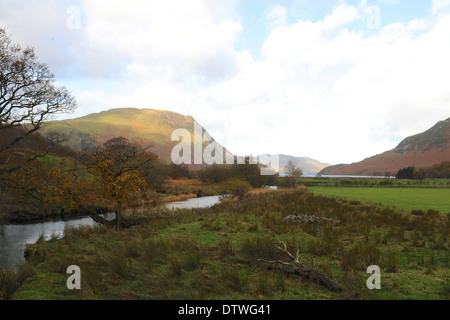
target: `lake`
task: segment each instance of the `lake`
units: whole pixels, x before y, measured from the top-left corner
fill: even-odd
[[[352,179],[373,179],[386,178],[395,179],[395,177],[375,176],[368,176],[348,175],[325,175],[309,174],[305,174],[301,177],[308,178],[343,178],[343,179],[347,178]]]
[[[45,221],[37,223],[0,225],[0,268],[10,268],[21,264],[25,262],[23,251],[26,244],[30,244],[35,243],[42,235],[47,240],[54,238],[63,238],[65,227],[92,226],[98,225],[88,216],[83,216],[70,219],[59,218],[49,221]],[[203,197],[190,199],[186,201],[175,202],[161,205],[161,206],[172,210],[181,209],[189,209],[210,207],[220,202],[220,196]],[[102,216],[106,219],[115,219],[115,213],[110,213]]]

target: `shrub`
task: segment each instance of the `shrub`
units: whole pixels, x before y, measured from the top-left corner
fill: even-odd
[[[4,269],[0,270],[0,299],[8,299],[17,288],[17,275],[15,271],[16,270],[11,269],[7,270],[8,269]]]
[[[224,194],[232,195],[239,198],[239,199],[243,199],[246,194],[252,189],[250,184],[247,180],[240,178],[232,178],[220,183],[219,188],[219,193]]]
[[[111,259],[110,262],[111,270],[116,273],[120,276],[125,279],[129,279],[131,276],[131,264],[129,260],[124,255],[120,253],[116,253]]]
[[[34,274],[34,270],[27,264],[23,264],[19,270],[12,269],[0,269],[0,300],[9,299],[12,295],[21,285],[27,278]]]

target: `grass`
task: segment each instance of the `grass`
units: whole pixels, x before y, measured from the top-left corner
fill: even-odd
[[[312,192],[318,195],[340,197],[356,200],[369,201],[380,203],[389,206],[394,206],[411,210],[416,209],[421,209],[425,210],[432,209],[447,213],[450,213],[450,189],[442,188],[349,188],[343,187],[339,188],[329,187],[309,187],[308,189]]]
[[[19,300],[36,299],[122,299],[223,300],[272,299],[276,300],[347,299],[448,299],[450,278],[448,272],[448,216],[436,211],[418,211],[413,214],[399,209],[366,203],[352,204],[346,200],[314,195],[304,190],[282,191],[250,195],[241,201],[229,201],[208,209],[196,210],[161,211],[140,217],[144,222],[130,229],[122,230],[103,227],[67,229],[63,240],[41,241],[27,248],[27,269],[32,270],[25,278],[20,288],[9,289],[8,298]],[[331,292],[316,283],[276,270],[269,269],[257,259],[286,259],[275,247],[278,240],[285,241],[293,253],[297,244],[300,248],[300,260],[338,282],[342,288],[342,292]],[[304,213],[341,220],[338,225],[282,224],[283,218],[288,215]],[[369,291],[364,283],[369,276],[364,270],[372,263],[378,264],[382,271],[382,290]],[[69,291],[66,287],[66,267],[74,264],[80,266],[82,275],[82,290]],[[15,273],[8,273],[6,283],[14,283]]]
[[[370,188],[380,187],[383,188],[389,187],[396,188],[445,188],[450,188],[450,180],[444,179],[435,179],[413,180],[391,179],[374,178],[372,179],[348,178],[300,178],[300,183],[308,187],[347,187]]]

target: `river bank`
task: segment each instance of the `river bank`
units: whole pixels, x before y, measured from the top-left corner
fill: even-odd
[[[211,184],[206,184],[196,179],[182,179],[174,180],[170,179],[162,189],[158,192],[154,191],[143,195],[140,199],[137,199],[124,211],[134,213],[144,207],[150,207],[173,202],[184,201],[194,198],[207,196],[218,195],[215,186]],[[33,223],[43,222],[47,220],[52,220],[60,218],[68,219],[73,218],[96,214],[102,214],[114,211],[114,208],[99,206],[87,206],[69,210],[65,210],[61,208],[42,208],[26,206],[26,204],[20,209],[12,210],[8,213],[3,207],[3,212],[0,212],[0,225],[10,224]]]
[[[252,194],[241,200],[229,200],[207,209],[191,210],[177,210],[160,214],[151,213],[146,221],[130,229],[109,228],[102,226],[91,228],[67,228],[65,238],[39,242],[27,247],[27,268],[31,270],[18,290],[10,293],[7,298],[22,300],[51,299],[112,300],[131,299],[154,300],[225,300],[272,299],[276,300],[385,299],[446,299],[448,292],[448,242],[446,235],[447,215],[432,211],[419,216],[395,208],[372,204],[356,204],[335,198],[318,196],[304,189]],[[299,261],[337,282],[342,290],[335,293],[316,283],[266,264],[261,261],[276,261],[283,259],[277,249],[278,240],[285,242],[289,251],[294,254],[298,244]],[[66,285],[67,277],[66,270],[69,265],[78,265],[82,271],[82,289],[69,291]],[[365,272],[370,265],[380,266],[383,290],[368,290],[366,284],[369,275]],[[306,221],[286,222],[286,216],[302,214],[337,222],[313,224]]]
[[[41,237],[46,240],[63,237],[67,227],[79,227],[83,226],[94,227],[100,225],[88,214],[81,214],[58,216],[32,222],[23,223],[13,223],[0,225],[0,268],[6,268],[13,267],[26,262],[24,256],[24,249],[26,244],[33,244]],[[179,197],[167,197],[165,201],[162,201],[150,207],[144,207],[129,209],[124,214],[131,216],[137,214],[148,214],[150,210],[157,210],[157,208],[164,208],[169,210],[199,208],[204,208],[212,206],[221,202],[220,196],[197,197],[177,196]],[[103,219],[112,220],[115,218],[115,213],[109,212],[98,212]]]

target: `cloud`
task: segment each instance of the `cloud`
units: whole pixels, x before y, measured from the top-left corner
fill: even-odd
[[[446,8],[450,7],[450,0],[433,0],[432,3],[432,9],[433,13],[437,13],[437,12]]]
[[[286,8],[280,5],[275,5],[266,16],[266,17],[270,22],[271,20],[271,28],[273,28],[286,25],[288,24],[287,17],[288,12]]]
[[[447,58],[450,54],[450,15],[443,10],[445,2],[434,1],[435,14],[405,23],[394,23],[372,30],[367,27],[367,6],[364,0],[356,6],[341,2],[319,20],[301,18],[290,24],[287,17],[292,17],[292,6],[271,5],[264,11],[261,28],[268,32],[257,58],[248,50],[236,48],[244,30],[245,14],[236,10],[235,2],[215,0],[169,1],[130,0],[126,2],[117,0],[82,0],[78,2],[53,0],[21,2],[4,0],[0,4],[0,24],[6,25],[14,41],[34,46],[42,60],[48,63],[57,76],[76,96],[80,106],[75,116],[116,107],[131,107],[165,109],[191,115],[204,125],[216,140],[234,152],[242,154],[280,153],[306,156],[330,163],[353,162],[394,147],[403,138],[427,129],[450,114],[450,65]],[[67,7],[77,5],[81,10],[81,29],[67,29]]]
[[[134,64],[164,64],[169,68],[177,68],[177,72],[180,76],[185,73],[198,73],[208,78],[221,78],[228,76],[229,68],[218,68],[215,64],[234,60],[233,43],[241,30],[239,22],[220,16],[214,7],[205,0],[183,1],[160,1],[134,0],[126,2],[115,0],[101,0],[93,1],[83,0],[83,7],[86,14],[88,43],[94,43],[98,46],[103,46],[131,59]]]
[[[291,25],[274,28],[262,47],[263,61],[250,61],[241,73],[223,86],[227,94],[240,92],[229,99],[228,104],[243,106],[239,110],[228,112],[238,118],[238,114],[251,109],[252,118],[260,119],[264,125],[260,126],[256,123],[247,124],[253,128],[258,128],[257,135],[260,141],[252,146],[274,145],[280,153],[297,149],[296,155],[306,154],[326,161],[343,162],[352,162],[392,148],[405,137],[423,131],[448,116],[450,110],[449,91],[445,84],[450,82],[450,65],[445,57],[450,54],[450,42],[446,34],[449,29],[450,16],[431,17],[425,20],[414,20],[407,24],[399,23],[390,24],[375,32],[367,32],[349,29],[349,24],[365,18],[361,9],[343,4],[323,19],[315,22],[301,20]],[[231,126],[233,132],[244,132],[245,123],[239,121]],[[238,90],[246,83],[252,83],[243,93]],[[244,150],[249,141],[242,141],[239,149]],[[330,154],[334,154],[333,159],[327,160]]]

